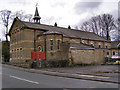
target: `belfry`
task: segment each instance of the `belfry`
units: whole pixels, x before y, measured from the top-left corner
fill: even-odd
[[[40,21],[41,17],[39,15],[38,9],[36,5],[36,8],[34,18],[33,18],[35,23],[40,24]]]

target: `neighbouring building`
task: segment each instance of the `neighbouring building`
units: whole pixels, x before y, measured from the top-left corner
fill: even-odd
[[[115,62],[116,60],[120,60],[120,41],[112,41],[111,43],[111,47],[110,51],[107,52],[108,58],[111,58],[109,59],[110,61],[111,62]],[[109,61],[108,60],[108,62],[109,62]]]
[[[39,63],[36,64],[39,64],[40,67],[44,65],[47,66],[62,66],[78,64],[101,64],[105,63],[105,57],[107,56],[107,52],[110,51],[111,47],[111,42],[100,36],[92,32],[87,32],[79,30],[71,29],[70,25],[68,28],[58,27],[56,22],[54,26],[50,25],[45,25],[40,23],[41,16],[40,18],[37,7],[36,8],[36,9],[34,17],[34,23],[30,22],[27,22],[19,20],[20,19],[16,17],[14,20],[9,32],[10,38],[10,55],[11,53],[10,62],[11,64],[26,67],[30,67],[35,61]]]

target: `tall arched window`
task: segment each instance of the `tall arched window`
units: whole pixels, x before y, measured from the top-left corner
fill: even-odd
[[[16,31],[15,33],[15,38],[14,39],[16,43]]]
[[[60,47],[60,40],[57,40],[57,48],[59,51]]]
[[[20,48],[20,56],[22,59],[22,48]]]
[[[53,50],[53,40],[50,40],[50,50]]]
[[[107,51],[107,56],[109,56],[109,51]]]
[[[93,41],[92,43],[91,41],[91,46],[94,47]]]
[[[19,49],[17,49],[17,58],[19,58]]]
[[[116,55],[116,53],[117,52],[113,51],[113,55]]]
[[[108,46],[106,43],[106,48],[107,50]]]
[[[15,56],[14,56],[16,59],[16,48],[15,51]]]
[[[20,32],[20,36],[21,38],[20,38],[22,41],[23,37],[22,38],[23,35],[22,36],[23,32],[22,29]]]
[[[41,46],[38,46],[39,53],[40,52],[42,52],[43,51]]]
[[[99,48],[101,48],[101,43],[99,43]]]
[[[19,31],[18,29],[17,36],[17,41],[19,41]]]

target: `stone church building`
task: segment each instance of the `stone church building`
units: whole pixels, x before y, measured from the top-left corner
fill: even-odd
[[[21,21],[20,19],[16,17],[14,20],[9,32],[10,38],[10,64],[26,67],[31,67],[35,61],[36,63],[37,61],[37,65],[41,67],[44,66],[57,66],[55,67],[62,66],[80,64],[101,64],[105,63],[105,57],[107,56],[107,52],[110,51],[111,46],[111,42],[100,36],[92,32],[87,32],[79,30],[71,29],[70,25],[68,28],[58,27],[56,23],[52,26],[53,25],[45,25],[40,23],[41,16],[40,18],[37,7],[36,8],[36,9],[34,17],[34,23],[30,22]]]

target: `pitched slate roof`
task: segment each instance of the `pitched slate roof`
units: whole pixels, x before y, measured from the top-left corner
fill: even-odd
[[[112,42],[111,43],[111,48],[116,49],[119,47],[120,47],[120,41],[114,41]]]
[[[28,22],[22,21],[17,18],[18,21],[21,22],[22,26],[25,28],[33,29],[40,30],[48,31],[48,33],[55,32],[59,33],[66,37],[77,38],[87,39],[94,40],[107,41],[106,39],[98,35],[93,33],[94,32],[87,32],[79,30],[71,29],[60,27],[56,26],[58,27],[50,25],[39,24]]]
[[[108,41],[106,39],[98,35],[91,32],[87,32],[79,30],[71,29],[69,29],[61,27],[57,27],[49,25],[39,24],[38,24],[27,22],[22,21],[22,22],[26,27],[34,29],[39,29],[46,30],[49,32],[47,33],[56,32],[62,34],[64,35],[62,36],[77,38],[90,39],[95,40]]]
[[[70,43],[70,49],[96,49],[92,47],[92,46],[81,43]]]

